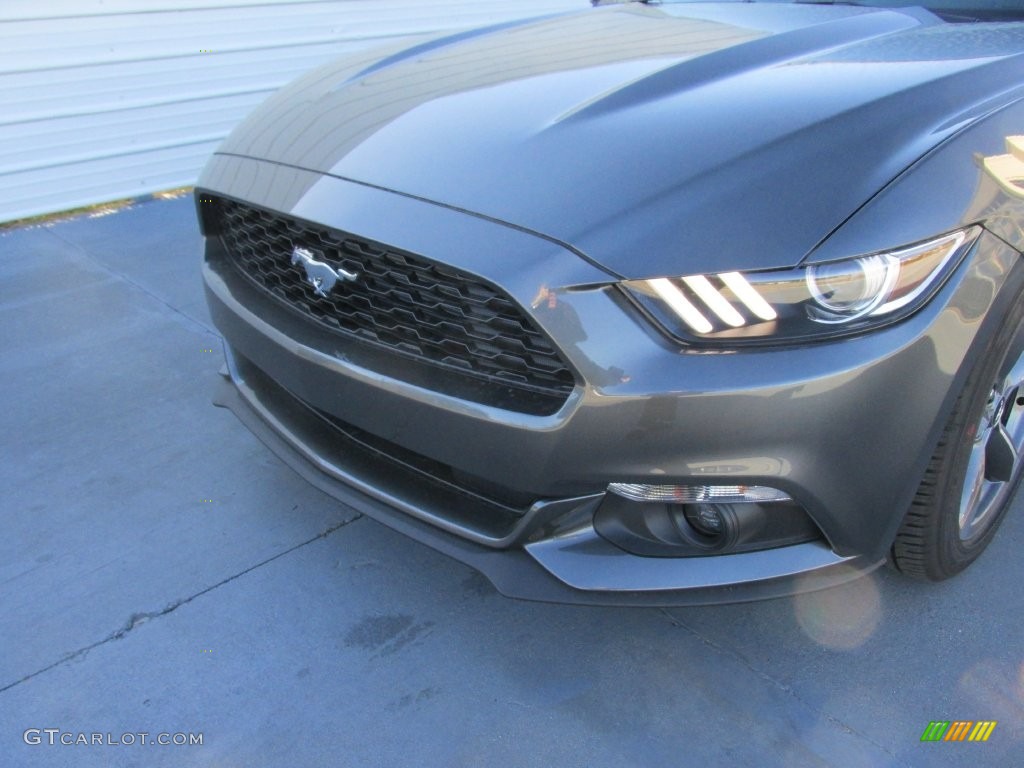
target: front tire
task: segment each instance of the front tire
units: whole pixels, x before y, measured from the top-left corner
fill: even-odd
[[[946,579],[966,569],[987,547],[1008,510],[1024,467],[1024,301],[1018,301],[972,371],[957,401],[917,493],[891,548],[891,558],[896,569],[910,576],[936,581]]]

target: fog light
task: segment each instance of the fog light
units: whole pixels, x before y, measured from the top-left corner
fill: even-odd
[[[712,504],[702,503],[694,505],[687,505],[684,509],[685,518],[695,530],[702,534],[713,537],[722,534],[724,523],[719,508]]]
[[[620,496],[634,501],[679,504],[699,504],[703,502],[730,503],[759,503],[792,501],[791,497],[777,489],[765,486],[729,485],[661,485],[610,483],[608,490]]]

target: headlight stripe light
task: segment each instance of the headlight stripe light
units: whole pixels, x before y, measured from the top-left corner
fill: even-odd
[[[706,277],[699,275],[682,278],[687,286],[724,322],[733,327],[740,327],[746,324],[745,319],[717,290]]]
[[[731,344],[813,340],[852,333],[901,319],[922,307],[959,262],[980,233],[980,227],[970,227],[911,246],[840,261],[818,263],[790,269],[741,273],[736,271],[624,282],[623,287],[659,324],[682,341]]]
[[[694,332],[706,334],[712,332],[714,327],[670,280],[662,278],[649,281],[649,285],[665,302]]]
[[[741,273],[737,272],[720,273],[719,278],[728,286],[742,303],[757,317],[763,320],[768,321],[777,319],[778,314],[754,289]]]

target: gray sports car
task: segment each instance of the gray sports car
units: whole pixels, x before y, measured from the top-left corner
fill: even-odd
[[[1024,12],[1020,0],[884,0],[795,2],[614,3],[362,53],[315,70],[263,103],[218,149],[197,184],[197,205],[206,242],[203,272],[211,314],[224,337],[227,362],[217,398],[299,474],[345,503],[483,572],[504,594],[531,599],[612,604],[680,604],[748,600],[826,587],[886,563],[907,574],[937,581],[962,571],[987,548],[1008,508],[1021,473],[1024,425]]]

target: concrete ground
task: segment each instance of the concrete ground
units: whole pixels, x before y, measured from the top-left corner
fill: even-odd
[[[600,609],[515,602],[501,597],[477,574],[328,499],[284,467],[227,412],[209,405],[222,353],[200,296],[198,235],[189,198],[141,203],[119,213],[0,233],[0,417],[2,510],[0,536],[0,766],[611,766],[931,766],[1020,764],[1024,737],[1024,590],[1021,585],[1024,520],[1020,499],[989,552],[967,574],[939,586],[911,582],[886,571],[831,591],[755,604],[693,609]],[[920,736],[931,720],[997,720],[988,743],[921,743]],[[142,744],[140,734],[202,734],[202,745]],[[121,744],[68,744],[82,733]]]

